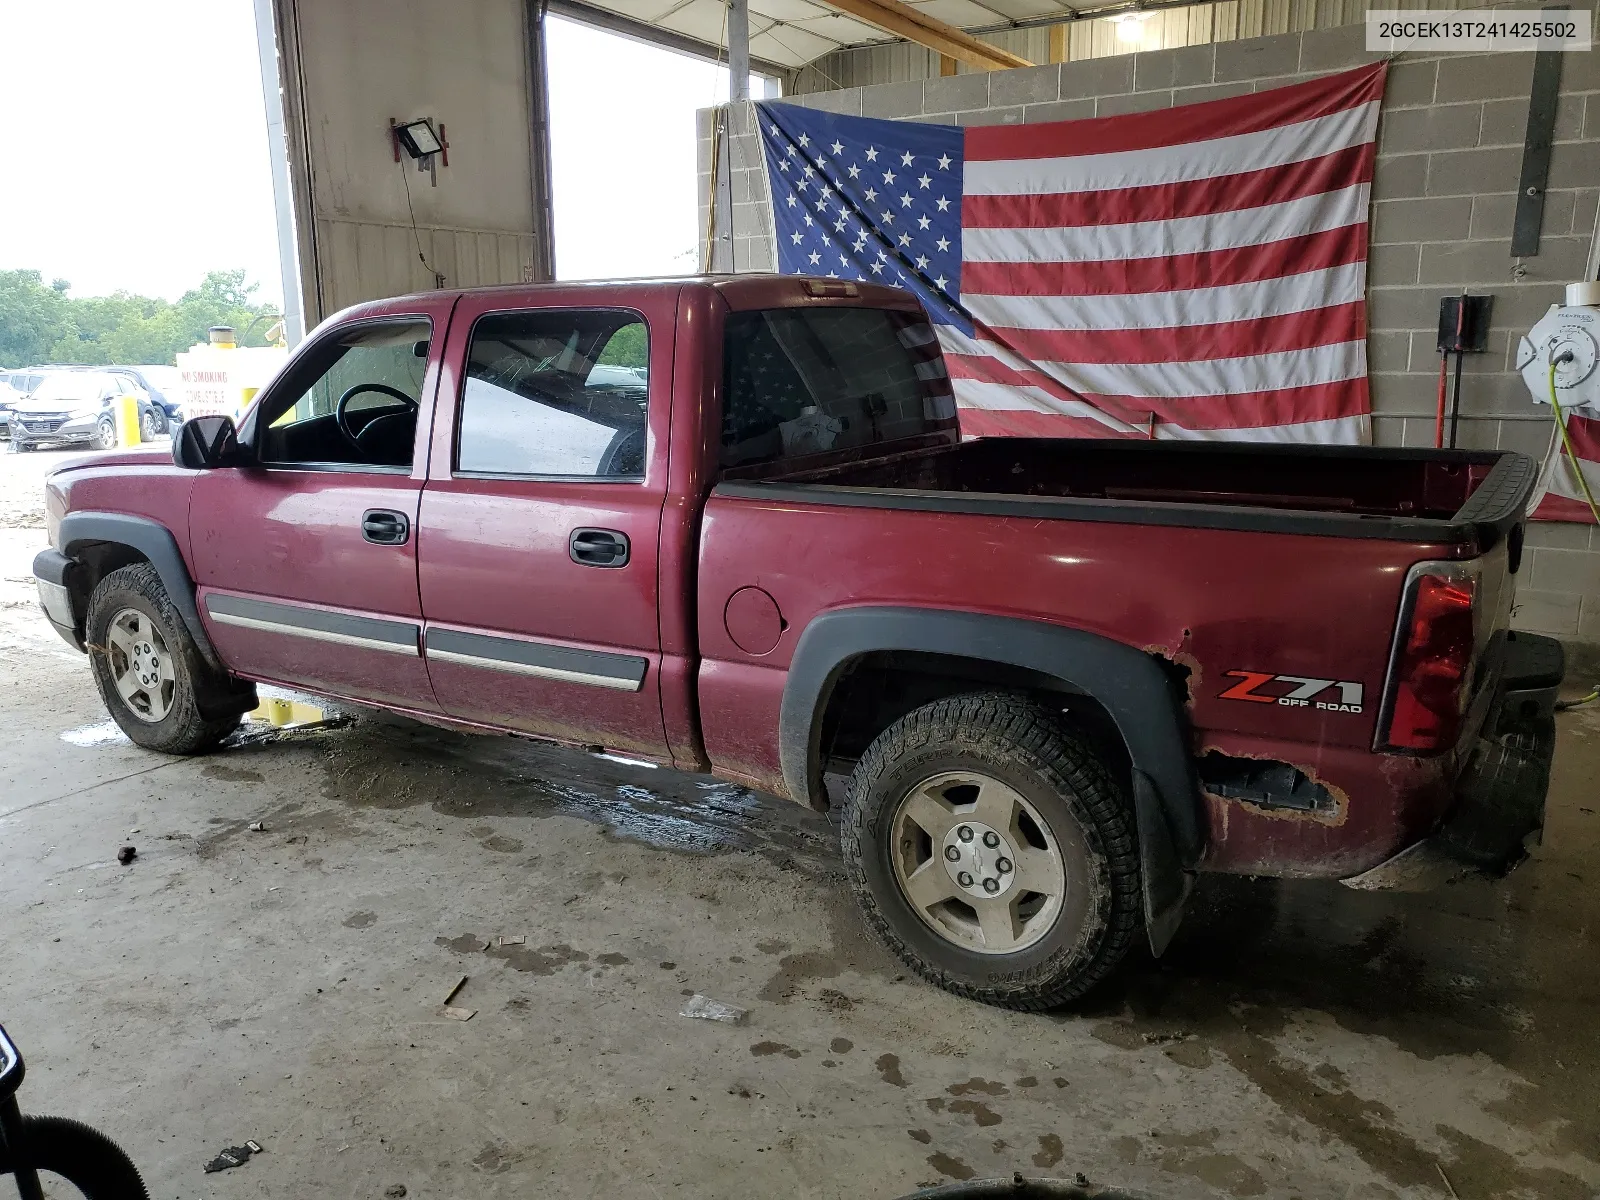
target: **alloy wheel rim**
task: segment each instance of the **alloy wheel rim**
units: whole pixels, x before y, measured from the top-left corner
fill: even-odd
[[[156,723],[164,719],[172,708],[176,682],[176,673],[172,654],[155,622],[140,610],[128,608],[117,612],[111,620],[107,634],[107,648],[114,686],[127,709],[143,722]]]
[[[898,805],[891,822],[891,859],[897,886],[920,919],[942,938],[966,950],[987,954],[1012,954],[1034,945],[1051,929],[1062,909],[1068,882],[1062,849],[1038,810],[1012,787],[982,772],[954,771],[931,776],[912,787]]]

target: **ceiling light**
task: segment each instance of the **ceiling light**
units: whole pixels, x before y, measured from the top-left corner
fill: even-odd
[[[1131,43],[1138,43],[1143,40],[1143,24],[1153,14],[1138,12],[1125,12],[1112,18],[1118,40]]]

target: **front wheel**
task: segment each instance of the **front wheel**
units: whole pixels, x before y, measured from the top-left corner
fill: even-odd
[[[87,1200],[147,1200],[147,1190],[134,1164],[114,1142],[93,1128],[72,1120],[53,1117],[22,1117],[21,1122],[22,1164],[41,1174],[46,1196],[60,1196],[61,1190],[51,1187],[51,1175],[66,1180]],[[0,1145],[0,1177],[16,1171],[18,1164],[5,1147]]]
[[[1038,1011],[1074,1000],[1110,973],[1138,936],[1142,919],[1136,834],[1129,801],[1101,759],[1050,712],[1005,693],[976,693],[934,702],[903,717],[875,740],[852,773],[843,816],[843,846],[849,877],[869,924],[886,945],[926,979],[958,995],[1009,1008]]]
[[[110,573],[97,585],[91,597],[85,626],[94,680],[111,716],[135,745],[172,754],[196,754],[211,749],[238,726],[240,713],[251,706],[223,705],[224,716],[202,712],[202,698],[245,696],[228,678],[208,665],[167,593],[157,572],[149,563],[141,561]]]
[[[97,426],[96,434],[92,442],[92,448],[99,450],[107,450],[114,449],[117,444],[117,438],[115,424],[111,419],[101,419]]]

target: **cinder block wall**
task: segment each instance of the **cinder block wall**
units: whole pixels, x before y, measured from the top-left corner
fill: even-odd
[[[1495,295],[1489,351],[1466,361],[1460,445],[1544,454],[1553,431],[1548,406],[1533,404],[1514,368],[1515,343],[1573,279],[1585,278],[1600,209],[1600,52],[1566,54],[1540,254],[1513,260],[1509,248],[1532,74],[1532,54],[1402,56],[1392,65],[1379,135],[1369,279],[1370,353],[1377,444],[1431,446],[1439,357],[1434,348],[1439,297],[1467,289]],[[1251,92],[1374,61],[1363,49],[1364,27],[1346,27],[1004,71],[892,83],[796,96],[795,104],[858,115],[967,124],[1026,123],[1129,113]],[[1514,617],[1518,627],[1600,644],[1600,534],[1591,526],[1533,523]],[[719,218],[714,261],[719,270],[770,271],[775,262],[761,152],[747,112],[730,111],[731,221]],[[701,114],[700,182],[702,229],[710,190],[710,112]]]

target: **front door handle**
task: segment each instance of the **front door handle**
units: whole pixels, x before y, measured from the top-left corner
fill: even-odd
[[[580,565],[609,568],[617,568],[627,565],[630,555],[630,543],[626,535],[617,531],[591,528],[581,528],[573,531],[569,539],[569,556],[572,561]]]
[[[362,533],[365,540],[377,545],[405,545],[409,538],[409,521],[405,514],[389,510],[373,509],[364,513],[362,520]]]

